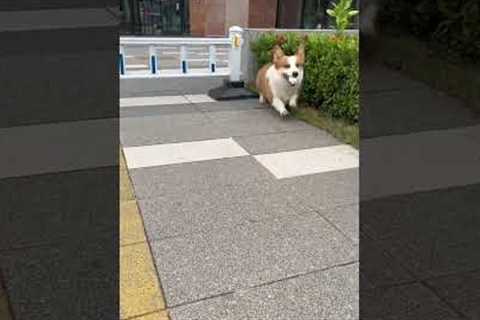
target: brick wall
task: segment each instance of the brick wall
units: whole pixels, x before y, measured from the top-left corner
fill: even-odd
[[[226,7],[225,0],[189,0],[190,24],[190,32],[192,36],[225,36],[225,11]]]
[[[277,6],[278,0],[251,0],[249,8],[249,28],[274,28],[276,25],[276,20]]]
[[[189,0],[190,30],[190,34],[193,36],[204,36],[205,32],[205,28],[206,2],[209,0]]]
[[[230,27],[234,25],[244,27],[248,27],[249,7],[250,0],[226,0],[226,10],[225,33],[227,34]]]
[[[205,36],[224,36],[225,34],[224,27],[225,29],[225,0],[208,0],[207,3],[205,24],[206,24]]]

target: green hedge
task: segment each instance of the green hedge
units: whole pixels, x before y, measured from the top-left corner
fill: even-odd
[[[379,15],[380,23],[384,26],[389,26],[393,25],[412,33],[422,40],[428,40],[431,44],[435,45],[435,49],[444,49],[440,55],[459,61],[479,64],[480,58],[480,25],[479,21],[480,13],[480,1],[476,0],[464,0],[460,1],[446,0],[407,0],[403,1],[393,0],[386,0]]]
[[[305,41],[306,58],[305,65],[305,72],[302,96],[303,101],[309,105],[320,109],[335,118],[340,118],[352,123],[358,122],[359,112],[359,91],[358,38],[354,36],[347,36],[314,34],[309,36],[304,40],[295,34],[290,33],[285,36],[285,42],[281,45],[284,51],[288,55],[294,54],[301,41]],[[252,43],[251,47],[259,67],[272,61],[271,50],[278,41],[278,37],[272,33],[265,33]]]

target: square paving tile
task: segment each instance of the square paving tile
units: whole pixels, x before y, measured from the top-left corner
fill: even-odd
[[[480,271],[476,270],[476,271],[466,273],[449,275],[449,276],[427,280],[428,285],[434,289],[440,297],[441,297],[471,319],[480,319]]]
[[[401,260],[399,261],[393,256],[389,254],[385,247],[385,243],[372,241],[362,238],[360,249],[361,264],[360,265],[360,272],[365,283],[362,283],[361,289],[390,286],[399,285],[414,281],[415,277],[404,268],[401,263]]]
[[[255,183],[262,185],[271,183],[274,179],[269,172],[256,162],[253,158],[247,156],[227,159],[213,160],[179,164],[129,170],[134,184],[137,199],[142,199],[162,196],[177,195],[185,196],[195,194],[208,197],[213,192],[221,193],[226,192],[225,188],[237,186],[243,186]]]
[[[144,316],[136,317],[135,320],[170,320],[169,316],[167,311],[159,311],[161,312],[157,312],[149,314]]]
[[[172,105],[150,106],[129,107],[120,109],[120,118],[137,117],[159,116],[162,115],[170,115],[188,113],[198,113],[199,111],[195,108],[193,104],[176,104]]]
[[[120,184],[119,182],[120,201],[129,201],[134,199],[135,198],[134,193],[127,168],[123,170],[120,170],[119,174]]]
[[[189,142],[130,147],[124,148],[125,157],[129,168],[132,169],[159,166],[210,160],[248,156],[248,153],[237,143],[230,137],[225,139],[215,139]]]
[[[210,112],[233,111],[241,111],[267,108],[266,106],[259,103],[257,99],[244,99],[246,100],[224,101],[220,101],[212,103],[198,103],[195,107],[203,112]]]
[[[119,281],[120,287],[119,295],[120,299],[120,317],[124,319],[160,310],[165,308],[163,299],[150,252],[149,246],[146,242],[137,244],[121,247],[119,256],[120,266],[120,277]]]
[[[88,233],[84,233],[75,240],[70,239],[57,247],[38,247],[19,250],[3,251],[0,255],[0,263],[13,314],[16,319],[30,319],[34,320],[51,319],[107,319],[118,313],[118,270],[113,263],[117,254],[113,252],[112,239],[111,235],[96,238]],[[75,297],[75,303],[72,303],[72,297]]]
[[[274,320],[290,320],[294,319],[311,320],[338,320],[358,319],[359,308],[358,293],[358,263],[344,266],[297,277],[259,287],[242,290],[220,297],[206,300],[172,309],[171,312],[172,320],[232,320],[251,319]]]
[[[319,214],[327,219],[332,223],[346,235],[350,239],[356,244],[359,244],[359,207],[358,202],[354,204],[342,205],[341,206],[325,209],[319,209],[318,212]]]
[[[361,81],[366,85],[362,85],[362,93],[367,93],[376,92],[398,90],[403,89],[428,88],[423,82],[413,80],[403,75],[399,72],[396,72],[387,68],[383,66],[373,66],[367,69],[368,72],[361,72]]]
[[[189,102],[186,97],[179,95],[168,96],[162,95],[164,96],[150,96],[136,97],[120,98],[120,108],[129,107],[134,107],[151,106],[161,105],[182,104],[190,103]]]
[[[159,239],[199,232],[213,232],[218,229],[233,226],[242,223],[282,217],[312,211],[304,203],[290,191],[287,186],[280,187],[275,184],[269,185],[260,185],[253,183],[247,186],[220,188],[213,188],[208,196],[204,194],[191,194],[186,198],[183,193],[141,200],[139,202],[149,239]]]
[[[165,293],[168,307],[216,295],[230,292],[236,289],[254,286],[325,268],[356,261],[359,257],[356,249],[347,239],[314,212],[296,216],[289,216],[264,222],[247,223],[231,228],[222,229],[215,232],[190,235],[190,236],[173,238],[152,243],[152,249]]]
[[[116,231],[114,227],[115,219],[118,215],[118,186],[118,167],[106,167],[106,168],[21,177],[8,179],[0,179],[0,202],[2,206],[0,217],[0,250],[60,243],[66,238],[98,234],[111,234]],[[90,188],[85,188],[86,184]]]
[[[184,96],[190,103],[207,103],[216,102],[216,100],[212,99],[212,98],[205,94],[188,94]]]
[[[349,204],[358,203],[358,191],[359,187],[358,174],[358,168],[304,176],[281,180],[287,183],[294,184],[293,188],[298,195],[309,205],[316,210],[330,208]]]
[[[205,113],[206,116],[210,118],[221,131],[225,135],[233,137],[240,136],[246,136],[267,133],[295,131],[312,128],[313,127],[299,120],[292,118],[283,119],[273,110],[269,109],[265,110],[229,111],[225,112],[215,112]]]
[[[119,240],[121,246],[146,241],[145,233],[142,218],[139,212],[136,201],[133,200],[131,201],[120,202],[120,236]]]
[[[371,238],[385,241],[385,248],[402,263],[405,267],[419,278],[431,278],[458,272],[466,272],[477,269],[480,264],[480,253],[477,248],[480,237],[478,230],[480,217],[477,213],[480,202],[478,195],[480,190],[480,184],[461,187],[449,188],[425,192],[415,193],[362,202],[362,232],[368,233]],[[460,201],[463,206],[457,206]]]
[[[281,152],[320,147],[332,146],[340,144],[340,142],[332,136],[324,131],[314,128],[310,129],[312,130],[305,130],[292,132],[260,134],[258,135],[238,137],[234,139],[251,154],[260,154]]]
[[[480,118],[471,110],[465,107],[460,100],[434,90],[422,88],[420,89],[411,89],[405,92],[405,90],[381,93],[383,94],[362,96],[360,103],[364,105],[368,105],[368,108],[362,109],[362,122],[363,124],[361,132],[362,138],[369,138],[389,135],[408,134],[416,132],[447,129],[476,125],[480,124]]]
[[[122,118],[120,122],[120,137],[121,141],[124,146],[134,146],[149,145],[165,143],[194,141],[228,137],[215,126],[212,121],[202,114],[198,113],[183,113],[185,114],[164,115],[160,116],[140,117]]]
[[[338,171],[354,168],[358,168],[359,164],[358,154],[357,150],[348,145],[343,144],[332,146],[291,151],[276,153],[264,154],[253,156],[258,161],[274,175],[277,179],[281,179],[308,175]]]
[[[463,319],[430,290],[419,283],[407,284],[402,286],[384,287],[369,290],[361,293],[361,299],[360,318],[363,320],[415,320],[419,319],[438,320],[458,320]]]

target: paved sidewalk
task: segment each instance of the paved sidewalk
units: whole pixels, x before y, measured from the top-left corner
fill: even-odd
[[[295,119],[282,120],[274,111],[259,104],[254,100],[214,102],[204,95],[170,97],[138,97],[121,99],[121,140],[156,270],[165,296],[166,306],[172,320],[257,319],[267,320],[298,319],[358,319],[358,151],[342,144],[327,133]]]
[[[480,218],[478,214],[480,185],[480,117],[471,110],[465,107],[460,100],[430,88],[424,84],[382,67],[364,69],[369,72],[362,72],[362,100],[361,177],[367,177],[361,184],[361,260],[362,302],[361,319],[479,319],[480,256],[478,251]]]

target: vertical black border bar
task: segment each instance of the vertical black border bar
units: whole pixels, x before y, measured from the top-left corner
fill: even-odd
[[[470,320],[479,319],[480,311],[480,158],[480,99],[478,94],[480,86],[479,62],[458,58],[463,54],[461,47],[443,46],[450,41],[457,41],[463,24],[452,16],[445,18],[436,1],[421,2],[426,6],[414,6],[410,3],[390,0],[365,0],[360,3],[361,56],[360,179],[360,319],[435,319]],[[443,26],[442,40],[435,37],[435,31]],[[462,3],[450,1],[452,8]]]
[[[0,5],[0,85],[2,98],[0,102],[0,145],[2,156],[0,160],[0,270],[10,308],[12,319],[100,319],[115,320],[119,319],[119,140],[118,119],[119,103],[118,48],[119,34],[118,1],[75,1],[65,4],[59,1],[10,2],[10,7],[5,2]]]

